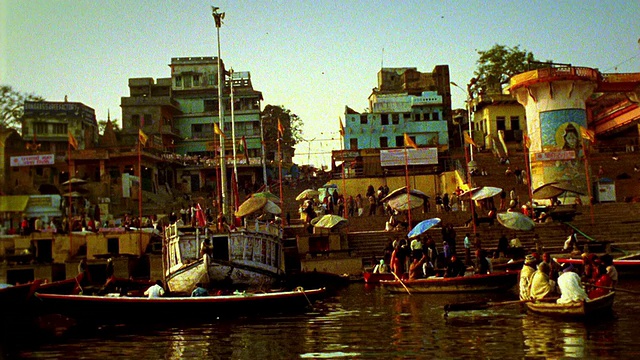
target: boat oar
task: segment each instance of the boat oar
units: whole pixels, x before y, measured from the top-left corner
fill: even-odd
[[[394,276],[400,283],[405,289],[410,296],[411,294],[411,293],[407,286],[404,283],[398,276],[395,272],[391,271],[393,272],[391,272]]]
[[[600,286],[587,283],[585,283],[586,286],[590,286],[592,287],[606,289],[612,291],[621,292],[625,292],[633,294],[640,294],[640,291],[629,290],[627,289],[623,289],[616,287],[615,288],[611,287]]]

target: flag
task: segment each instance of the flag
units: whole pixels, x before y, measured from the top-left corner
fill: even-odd
[[[223,133],[218,124],[219,123],[214,123],[214,134],[220,135],[221,136],[225,139],[226,139],[226,135]]]
[[[468,132],[464,132],[464,137],[465,143],[466,143],[473,146],[477,147],[477,145],[474,141],[470,136]]]
[[[70,131],[68,131],[68,141],[70,146],[73,147],[76,151],[78,148],[78,143],[77,141]]]
[[[595,134],[593,130],[590,130],[584,127],[580,126],[580,131],[582,138],[589,140],[592,143],[596,142],[595,141]]]
[[[247,165],[249,162],[249,156],[248,151],[247,144],[245,136],[242,136],[241,139],[243,149],[245,157],[247,160]]]
[[[411,139],[407,133],[404,133],[404,145],[406,146],[410,146],[414,148],[414,149],[418,149],[418,147],[416,143]]]
[[[280,119],[278,119],[278,131],[281,137],[284,135],[284,129],[282,124],[281,123]]]
[[[140,129],[139,130],[139,141],[141,145],[145,146],[148,140],[148,136]]]
[[[339,118],[340,131],[339,129],[339,131],[341,136],[344,137],[345,133],[345,131],[341,118]]]
[[[531,139],[526,135],[524,135],[523,138],[523,144],[526,149],[529,149],[531,145]]]

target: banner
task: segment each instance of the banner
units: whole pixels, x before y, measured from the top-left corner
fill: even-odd
[[[55,163],[55,159],[54,154],[43,154],[41,155],[15,156],[10,157],[10,166],[13,167],[29,166],[46,165],[52,165]]]
[[[410,148],[406,149],[407,153],[407,160],[409,165],[438,165],[438,152],[436,147],[425,147],[416,149]],[[389,150],[380,150],[380,161],[382,167],[389,166],[404,166],[405,162],[405,149],[393,149]]]

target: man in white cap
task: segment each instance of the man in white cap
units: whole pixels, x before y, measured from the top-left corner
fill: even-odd
[[[574,271],[574,267],[572,264],[568,264],[563,267],[563,272],[558,279],[558,286],[561,293],[561,298],[557,300],[557,303],[562,304],[577,302],[588,299],[588,295],[582,286],[580,276]]]
[[[531,280],[533,276],[536,271],[537,263],[537,259],[533,255],[529,254],[530,255],[526,255],[523,267],[520,273],[519,286],[519,294],[520,300],[530,300],[530,288]]]

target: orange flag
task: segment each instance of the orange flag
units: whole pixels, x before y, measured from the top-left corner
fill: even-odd
[[[285,135],[284,134],[284,128],[282,124],[281,123],[280,119],[278,119],[278,123],[277,128],[280,135],[281,136]]]
[[[416,143],[409,137],[407,133],[404,133],[404,145],[407,146],[413,147],[414,149],[418,149],[418,147]]]
[[[345,131],[341,118],[339,118],[340,131],[339,129],[339,131],[341,136],[344,137],[345,133]]]
[[[73,147],[76,151],[78,148],[78,143],[77,141],[70,131],[68,129],[68,141],[71,147]]]
[[[219,123],[214,123],[214,133],[221,136],[226,139],[226,135],[223,133],[218,124]]]
[[[146,146],[146,144],[148,140],[148,136],[140,129],[139,130],[139,140],[141,144],[141,145]]]
[[[464,137],[465,143],[469,144],[473,146],[477,147],[477,145],[474,141],[470,136],[469,133],[465,131],[464,133]]]

